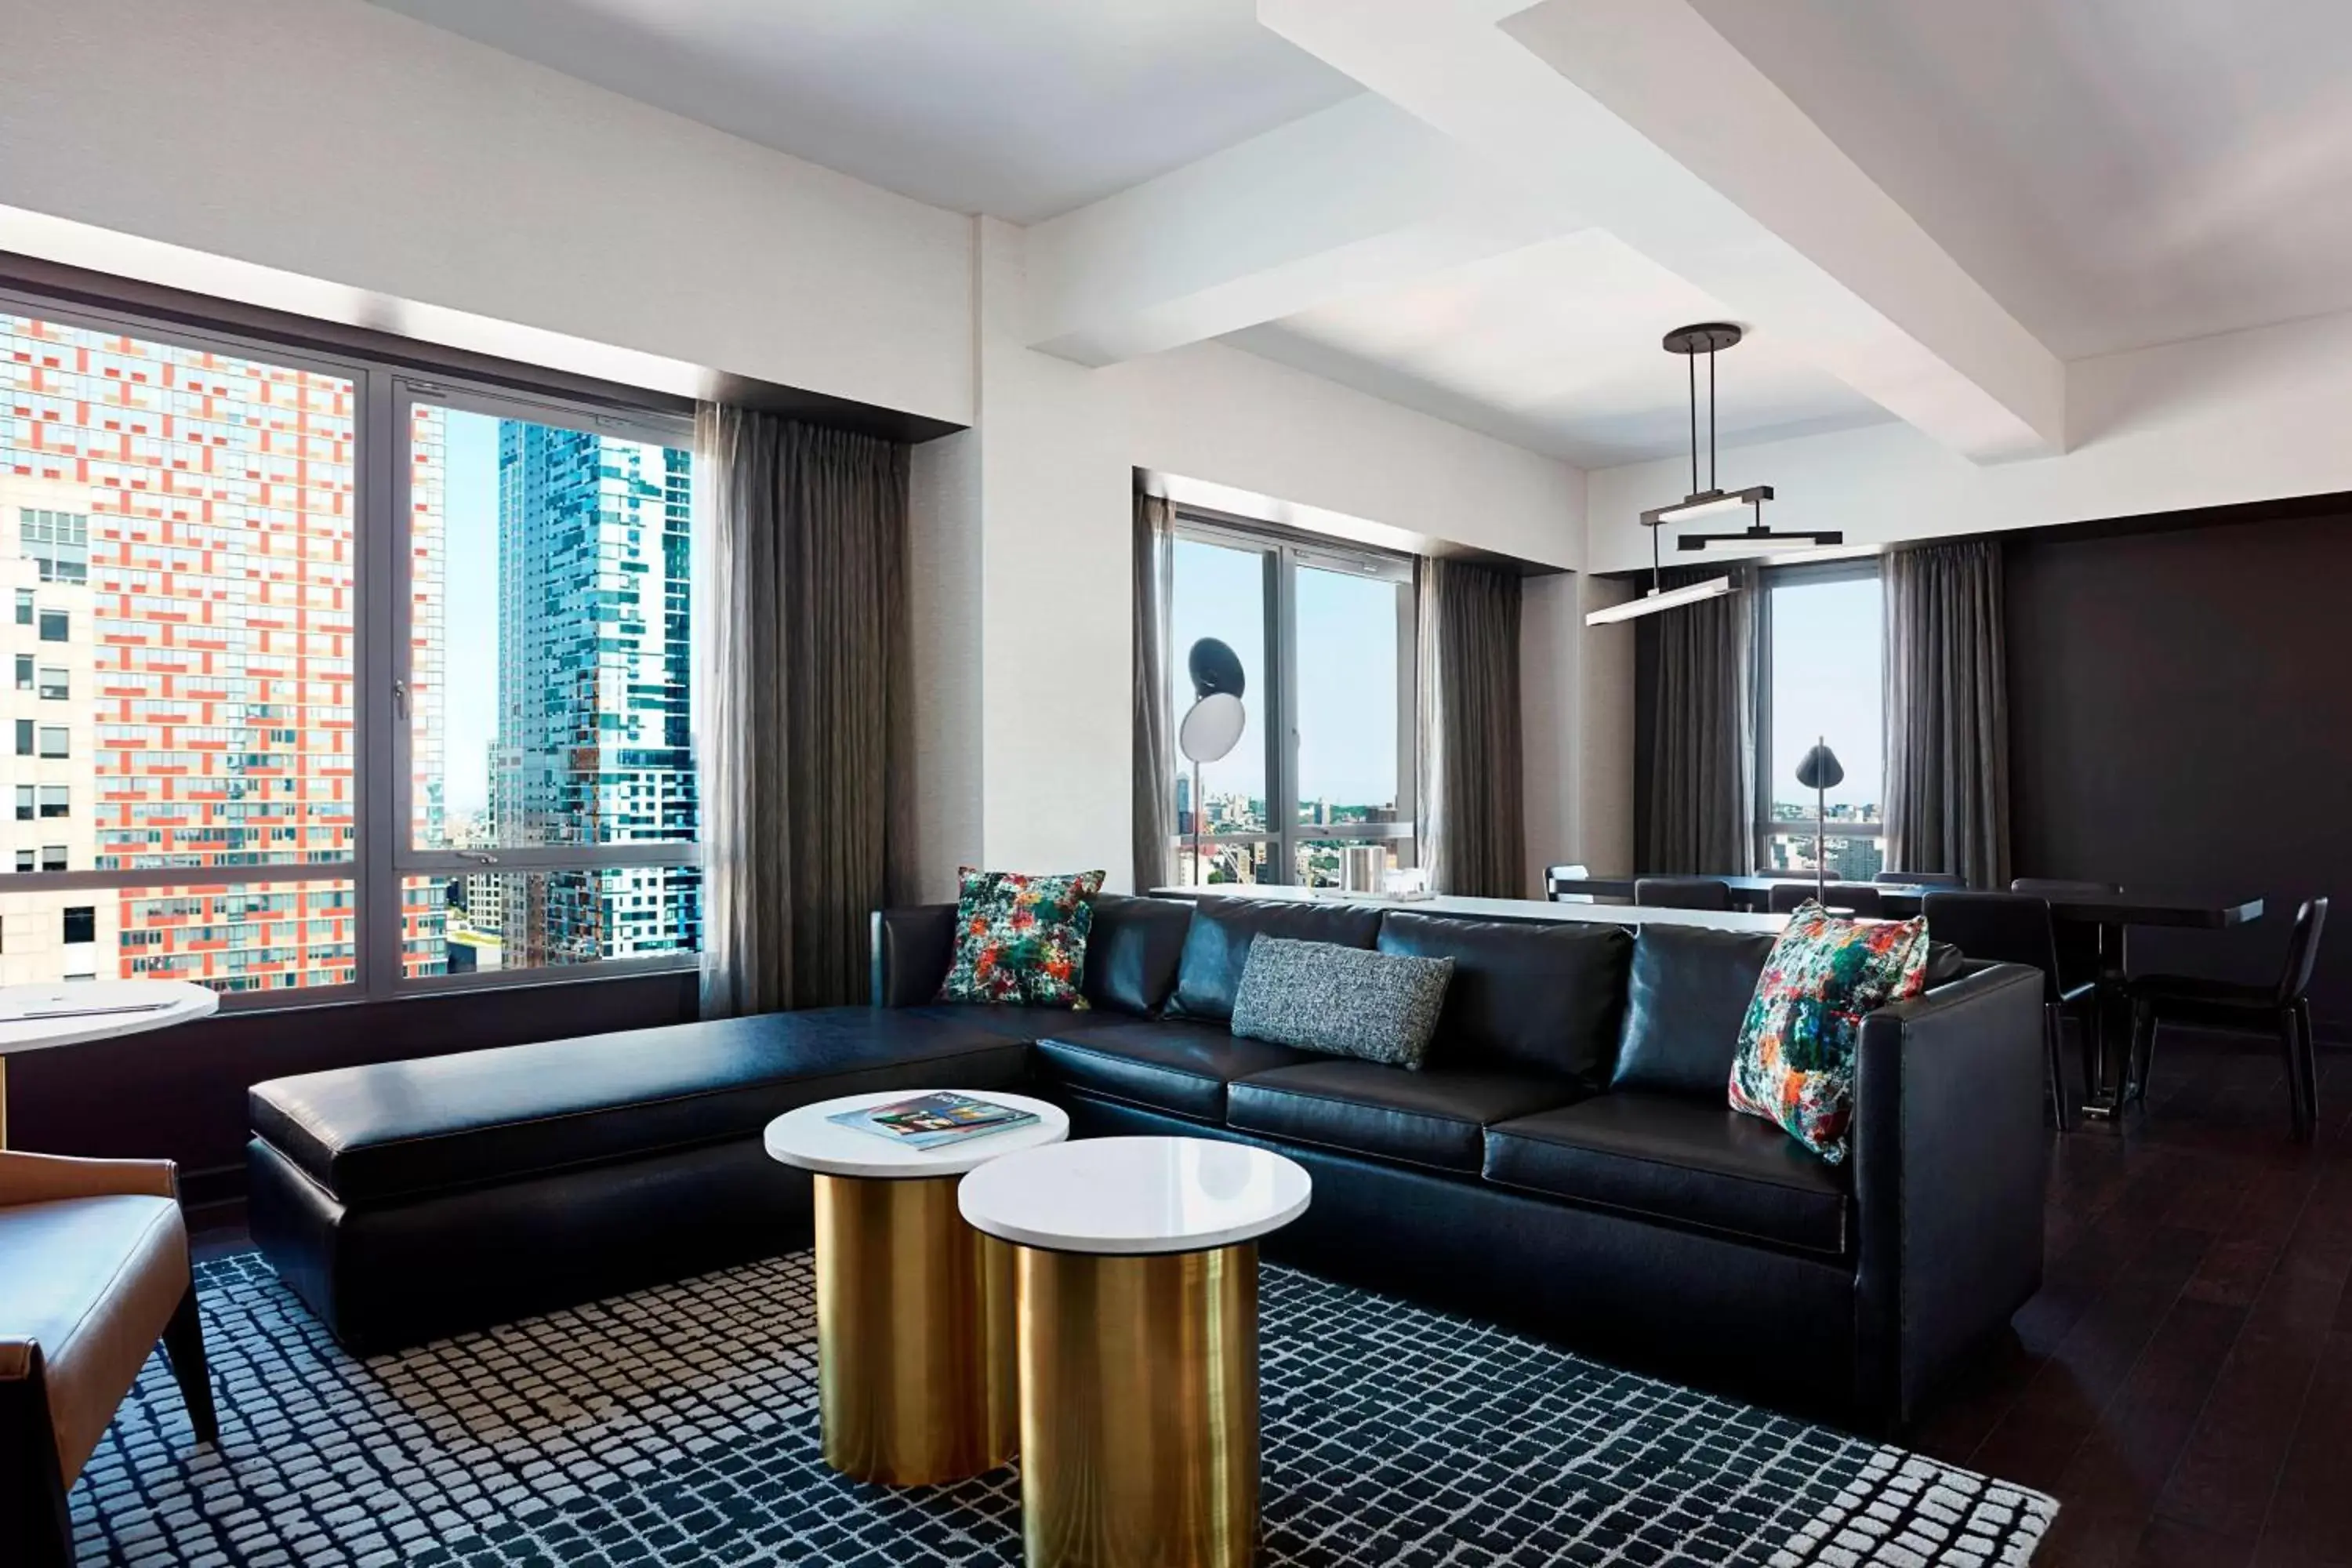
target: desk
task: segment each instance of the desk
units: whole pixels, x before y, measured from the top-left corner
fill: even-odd
[[[56,984],[32,984],[0,986],[0,1151],[7,1147],[5,1061],[12,1055],[171,1026],[215,1013],[220,1004],[218,992],[186,981],[142,980],[138,981],[79,981]]]
[[[1484,921],[1511,921],[1542,923],[1603,923],[1629,929],[1646,923],[1675,924],[1739,932],[1776,934],[1785,927],[1787,915],[1744,911],[1721,911],[1453,896],[1405,899],[1287,885],[1213,884],[1203,887],[1163,887],[1152,889],[1153,896],[1188,900],[1226,898],[1370,907],[1400,912]]]

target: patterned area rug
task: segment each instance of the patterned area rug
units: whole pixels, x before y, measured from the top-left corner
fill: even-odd
[[[688,1564],[841,1564],[910,1568],[1020,1563],[1017,1475],[1010,1468],[949,1489],[898,1490],[845,1481],[822,1466],[817,1433],[814,1291],[807,1255],[793,1255],[363,1363],[343,1354],[258,1258],[248,1252],[199,1268],[209,1346],[224,1401],[221,1450],[196,1448],[162,1359],[152,1361],[71,1497],[81,1562],[206,1568],[367,1568],[399,1563],[431,1568],[679,1568]],[[1601,1366],[1538,1342],[1268,1266],[1262,1286],[1265,1563],[1288,1565],[1752,1564],[1760,1568],[2023,1563],[2055,1515],[2051,1499],[1809,1424]]]

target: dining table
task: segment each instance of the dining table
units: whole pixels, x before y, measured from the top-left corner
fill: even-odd
[[[2126,1051],[2111,1050],[2109,1041],[2129,1042],[2129,1024],[2125,964],[2125,932],[2132,926],[2222,931],[2250,923],[2263,917],[2265,900],[2259,897],[2228,896],[2196,890],[2127,887],[2114,891],[2066,893],[2048,897],[2053,921],[2095,926],[2098,932],[2098,986],[2100,1026],[2096,1031],[2097,1082],[2090,1086],[2091,1100],[2082,1108],[2086,1118],[2105,1119],[2115,1115],[2121,1097],[2116,1071]],[[1631,900],[1634,895],[1634,877],[1591,877],[1557,879],[1549,883],[1554,895]],[[1936,889],[1889,882],[1873,883],[1884,915],[1903,920],[1919,912],[1926,894]],[[1722,877],[1736,901],[1762,907],[1774,889],[1802,879],[1747,875]]]

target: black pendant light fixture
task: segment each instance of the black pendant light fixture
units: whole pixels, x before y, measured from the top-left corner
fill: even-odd
[[[1732,593],[1730,577],[1715,578],[1668,592],[1663,586],[1658,529],[1746,508],[1753,519],[1749,527],[1738,532],[1683,536],[1677,548],[1694,552],[1724,545],[1746,548],[1795,540],[1815,547],[1841,544],[1843,533],[1835,531],[1777,532],[1766,527],[1761,519],[1761,504],[1775,498],[1771,485],[1755,485],[1733,491],[1723,491],[1717,480],[1716,355],[1743,341],[1743,328],[1729,322],[1703,322],[1675,329],[1661,340],[1665,352],[1685,358],[1689,398],[1691,489],[1681,501],[1643,511],[1640,520],[1653,540],[1653,583],[1643,596],[1587,615],[1587,625],[1618,621]],[[1706,483],[1700,485],[1696,368],[1702,355],[1707,365]]]

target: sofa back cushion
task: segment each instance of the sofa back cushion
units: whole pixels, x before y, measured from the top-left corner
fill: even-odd
[[[1433,1065],[1517,1069],[1558,1075],[1598,1089],[1607,1079],[1622,1015],[1633,938],[1621,927],[1604,924],[1479,921],[1391,911],[1381,925],[1378,944],[1383,953],[1454,960],[1454,973],[1430,1055]]]
[[[1379,910],[1336,904],[1311,905],[1210,895],[1198,901],[1185,941],[1171,1011],[1191,1017],[1229,1023],[1252,942],[1261,934],[1363,949],[1373,948],[1381,919]]]
[[[1192,905],[1182,900],[1106,894],[1097,896],[1081,988],[1087,1002],[1097,1008],[1154,1017],[1171,995],[1192,917]]]
[[[1626,1005],[1612,1088],[1686,1093],[1720,1102],[1725,1095],[1744,1019],[1774,941],[1772,934],[1730,932],[1654,921],[1643,924],[1634,942]]]

